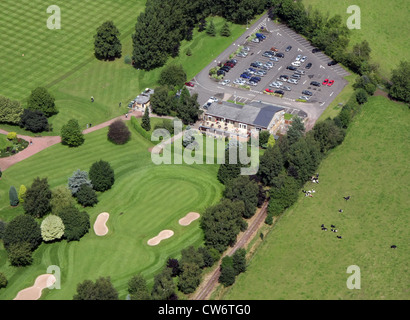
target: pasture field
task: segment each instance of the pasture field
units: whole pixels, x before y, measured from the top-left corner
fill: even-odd
[[[98,195],[99,202],[94,208],[85,208],[91,218],[91,230],[78,242],[63,241],[50,244],[42,244],[34,253],[34,264],[24,268],[15,268],[10,266],[4,249],[0,249],[0,272],[4,273],[9,281],[8,288],[0,290],[0,300],[14,299],[18,291],[31,285],[37,276],[46,272],[47,266],[56,265],[61,269],[61,290],[49,290],[43,294],[42,299],[52,300],[71,299],[75,293],[77,284],[87,279],[94,280],[100,276],[110,276],[114,286],[119,292],[121,299],[125,299],[127,292],[127,282],[135,274],[142,273],[151,285],[154,277],[166,261],[167,257],[178,257],[182,249],[190,245],[201,245],[203,240],[198,220],[186,227],[180,226],[177,221],[191,211],[202,213],[206,208],[220,199],[223,187],[216,178],[218,165],[154,165],[147,149],[153,145],[132,130],[132,138],[127,144],[119,146],[107,141],[107,127],[86,135],[85,144],[75,149],[70,149],[62,145],[55,145],[9,168],[3,175],[0,188],[0,218],[7,221],[24,212],[22,206],[10,208],[8,201],[8,191],[10,184],[19,187],[21,183],[29,187],[35,177],[47,177],[51,188],[67,184],[67,180],[76,169],[89,170],[92,163],[101,159],[109,162],[115,171],[115,183],[112,189]],[[96,236],[92,227],[100,212],[107,212],[111,215],[107,224],[109,231],[107,235],[102,237]],[[147,245],[147,241],[166,228],[174,231],[174,236],[153,247]]]
[[[322,162],[318,170],[320,184],[307,183],[303,189],[316,191],[313,198],[304,197],[302,192],[296,204],[286,211],[266,236],[250,262],[246,273],[240,275],[234,285],[228,290],[223,299],[251,300],[330,299],[375,300],[408,299],[410,295],[408,287],[409,280],[409,244],[408,233],[410,202],[408,195],[410,177],[408,159],[410,154],[408,145],[409,135],[409,118],[407,106],[392,102],[380,96],[370,98],[349,128],[345,141],[328,155]],[[349,276],[346,269],[351,265],[357,265],[361,272],[361,290],[348,289],[346,283]],[[335,225],[338,233],[330,232],[331,224]],[[327,232],[320,229],[322,224],[329,228]],[[351,199],[346,201],[342,198],[349,195]],[[392,244],[397,245],[397,249],[390,249]],[[337,235],[343,236],[338,240]],[[337,211],[343,209],[342,214]]]
[[[319,9],[324,14],[329,13],[330,17],[338,13],[345,22],[353,13],[347,13],[347,8],[351,5],[356,5],[360,7],[361,19],[361,29],[351,29],[350,44],[350,48],[356,43],[366,40],[368,41],[372,50],[371,56],[373,61],[379,64],[382,75],[389,79],[391,75],[391,70],[396,68],[400,61],[408,59],[408,53],[410,49],[410,44],[403,35],[410,31],[410,23],[408,19],[408,14],[410,10],[410,3],[405,0],[394,0],[387,3],[382,1],[372,1],[358,0],[353,2],[346,0],[333,1],[323,0],[303,0],[304,5]]]

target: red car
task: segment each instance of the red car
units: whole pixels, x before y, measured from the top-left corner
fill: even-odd
[[[273,93],[274,91],[275,90],[268,88],[264,90],[266,91],[264,92]]]
[[[327,84],[329,87],[333,85],[334,84],[334,80],[329,80],[328,84]]]
[[[278,51],[278,49],[274,47],[271,47],[270,50],[276,52]]]
[[[329,79],[325,79],[322,84],[325,85],[327,85],[329,81]]]
[[[186,82],[185,85],[189,87],[194,87],[194,84],[191,82]]]

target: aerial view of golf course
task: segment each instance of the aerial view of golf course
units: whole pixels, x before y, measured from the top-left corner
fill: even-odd
[[[410,300],[409,182],[410,82],[409,2],[402,0],[383,1],[265,0],[107,0],[79,1],[1,0],[0,9],[0,300],[135,300],[172,302],[152,313],[191,317],[214,313],[256,319],[255,308],[240,307],[253,301],[292,300]],[[188,300],[234,304],[238,307],[220,310],[202,308],[194,314]]]

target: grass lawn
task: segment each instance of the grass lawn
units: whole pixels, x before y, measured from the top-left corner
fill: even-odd
[[[316,192],[313,198],[303,197],[302,193],[296,204],[286,211],[266,237],[251,261],[246,272],[238,277],[236,282],[223,299],[357,299],[408,299],[409,268],[408,231],[410,203],[408,192],[410,175],[408,163],[409,153],[409,112],[407,106],[392,102],[383,97],[372,97],[355,119],[351,126],[344,142],[324,160],[318,170],[320,174],[320,185],[309,183],[303,188],[307,190],[314,188]],[[350,275],[346,271],[350,265],[358,265],[361,271],[361,290],[349,290],[345,284]],[[330,231],[331,223],[339,230],[337,234]],[[325,232],[320,229],[322,223],[330,230]],[[347,203],[342,197],[348,195],[352,197]],[[389,247],[394,244],[398,247],[394,250]],[[336,235],[341,235],[344,239],[337,239]],[[344,213],[339,213],[338,209],[343,209]]]
[[[410,3],[405,0],[394,0],[387,3],[380,1],[374,1],[358,0],[353,2],[346,0],[335,1],[321,0],[303,0],[305,7],[311,6],[318,9],[323,13],[329,12],[330,16],[338,14],[346,21],[352,14],[347,13],[347,8],[351,5],[356,5],[360,7],[361,15],[361,29],[355,29],[351,30],[350,47],[354,44],[364,40],[368,41],[372,50],[371,56],[373,61],[380,64],[380,71],[384,77],[390,77],[392,69],[396,68],[401,60],[408,59],[408,53],[410,49],[410,42],[405,40],[402,35],[410,30],[410,23],[408,18],[408,14],[410,9]]]
[[[9,147],[13,146],[13,143],[7,139],[7,136],[5,135],[0,134],[0,150],[5,149],[5,148],[11,146]]]
[[[101,159],[110,162],[115,172],[115,183],[112,189],[98,195],[99,202],[95,207],[85,209],[91,215],[91,225],[93,225],[98,214],[105,211],[111,213],[108,222],[109,233],[103,237],[95,236],[93,229],[78,242],[63,241],[51,244],[42,244],[34,253],[34,265],[24,268],[15,268],[10,266],[4,249],[0,249],[0,271],[5,274],[9,282],[8,288],[0,290],[0,299],[5,300],[13,299],[18,291],[32,285],[37,276],[46,272],[48,265],[58,265],[61,270],[61,290],[49,290],[41,299],[72,299],[78,283],[87,279],[94,280],[100,276],[110,276],[122,300],[127,296],[127,282],[134,275],[141,272],[152,285],[153,277],[163,265],[169,256],[177,257],[182,249],[190,245],[201,245],[203,236],[197,220],[187,227],[180,226],[177,221],[191,211],[202,213],[208,206],[217,202],[221,196],[223,187],[217,180],[216,175],[218,167],[214,165],[156,165],[152,163],[150,153],[146,150],[153,145],[134,132],[131,140],[123,146],[117,146],[107,141],[107,128],[86,135],[85,144],[73,150],[61,145],[55,145],[12,167],[3,173],[0,188],[0,218],[7,221],[24,212],[21,205],[11,209],[8,202],[8,190],[11,184],[17,188],[22,184],[30,186],[35,177],[47,177],[51,188],[67,184],[67,180],[76,169],[89,170],[92,163]],[[175,231],[174,236],[154,247],[147,246],[147,241],[166,228]]]

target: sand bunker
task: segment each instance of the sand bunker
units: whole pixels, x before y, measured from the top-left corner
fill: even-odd
[[[106,225],[106,223],[109,218],[109,213],[105,212],[99,214],[94,224],[94,230],[97,236],[103,236],[107,234],[108,232],[108,228]]]
[[[153,246],[158,245],[161,241],[169,238],[173,236],[174,232],[171,230],[163,230],[155,237],[148,240],[148,245]]]
[[[53,274],[44,274],[37,277],[33,286],[25,289],[21,290],[13,300],[38,300],[41,296],[43,288],[44,289],[50,286],[55,283],[56,279]]]
[[[187,226],[192,222],[200,217],[200,214],[195,212],[189,212],[185,217],[180,219],[179,222],[179,224],[183,226]]]

